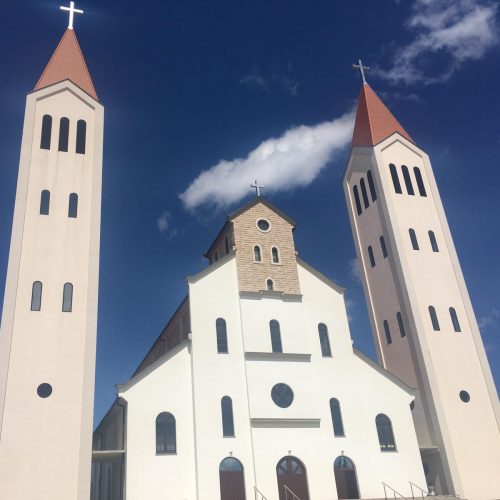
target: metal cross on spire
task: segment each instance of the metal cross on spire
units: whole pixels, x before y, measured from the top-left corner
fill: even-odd
[[[257,180],[255,180],[255,184],[251,184],[250,187],[254,188],[256,191],[257,198],[261,196],[261,191],[264,187],[260,185],[259,185]]]
[[[83,10],[76,9],[74,1],[70,1],[70,7],[68,7],[60,6],[60,10],[68,11],[69,13],[69,22],[68,29],[69,29],[73,30],[73,26],[74,16],[75,13],[79,14],[83,14]]]
[[[361,60],[362,59],[358,60],[358,65],[354,64],[353,65],[353,69],[359,70],[361,74],[363,84],[366,84],[367,82],[365,76],[365,70],[370,70],[370,68],[366,66],[363,65]]]

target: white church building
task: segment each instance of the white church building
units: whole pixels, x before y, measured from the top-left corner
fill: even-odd
[[[203,271],[187,279],[187,294],[129,381],[117,386],[117,398],[92,435],[98,281],[103,127],[103,106],[99,101],[73,29],[73,15],[79,12],[71,1],[69,26],[27,102],[0,337],[0,500],[304,500],[420,498],[434,492],[472,500],[500,500],[500,414],[498,397],[429,159],[373,91],[363,78],[350,153],[344,177],[344,187],[379,363],[353,348],[342,288],[300,258],[294,243],[295,222],[261,195],[229,215],[205,254],[209,264]]]

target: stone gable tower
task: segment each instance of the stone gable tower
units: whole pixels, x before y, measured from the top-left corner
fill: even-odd
[[[34,90],[27,98],[0,338],[0,497],[7,500],[88,500],[90,493],[90,478],[97,311],[103,133],[103,107],[99,102],[74,31],[67,29]]]
[[[487,358],[428,155],[420,149],[367,83],[363,83],[360,94],[351,151],[344,178],[344,188],[374,336],[380,363],[397,377],[418,390],[412,410],[428,484],[441,493],[459,494],[463,498],[478,500],[500,498],[500,483],[497,478],[500,465],[499,401]]]

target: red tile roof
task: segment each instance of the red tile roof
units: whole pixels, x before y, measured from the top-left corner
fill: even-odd
[[[413,140],[373,90],[368,84],[363,84],[358,99],[358,105],[352,141],[352,146],[374,146],[394,133],[397,132],[410,141],[414,142]]]
[[[68,79],[98,101],[98,98],[89,72],[75,34],[73,30],[67,29],[52,56],[48,64],[35,87],[35,91],[43,88]]]

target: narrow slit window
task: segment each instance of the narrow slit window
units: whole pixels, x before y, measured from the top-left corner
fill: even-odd
[[[363,177],[360,181],[360,185],[362,194],[363,201],[365,209],[369,207],[369,201],[365,183],[365,179],[364,181]]]
[[[86,122],[83,120],[78,120],[77,123],[76,149],[76,154],[85,154],[86,150]]]
[[[279,252],[277,248],[275,247],[273,247],[271,252],[272,254],[272,262],[275,263],[279,263],[280,261],[279,256]]]
[[[368,248],[368,252],[371,268],[375,267],[376,264],[374,254],[373,249],[370,245]]]
[[[229,246],[229,240],[227,236],[226,235],[224,242],[225,240],[225,250],[226,254],[229,254],[230,249]]]
[[[420,169],[418,167],[414,167],[414,172],[420,196],[425,197],[427,196],[425,187],[421,173]]]
[[[228,347],[227,328],[225,320],[219,317],[216,321],[216,329],[217,351],[219,353],[228,353]]]
[[[433,306],[429,306],[428,308],[431,321],[432,325],[434,331],[440,331],[440,327],[438,319],[435,308]]]
[[[419,247],[417,237],[414,229],[412,228],[409,229],[409,234],[413,250],[419,250]]]
[[[341,437],[345,436],[342,418],[341,410],[339,400],[333,397],[330,401],[330,406],[332,422],[334,432],[334,436]]]
[[[63,289],[63,297],[62,312],[72,312],[73,292],[73,285],[70,283],[65,283]]]
[[[432,250],[434,252],[439,252],[439,248],[438,246],[436,237],[434,232],[432,231],[430,231],[428,232]]]
[[[59,136],[58,151],[63,152],[68,152],[69,130],[69,119],[65,117],[60,119],[59,132]]]
[[[386,258],[388,255],[387,249],[384,237],[382,235],[380,238],[380,242],[383,258]]]
[[[272,279],[268,279],[266,282],[266,287],[268,291],[274,291],[274,283]]]
[[[234,426],[233,409],[231,397],[224,396],[221,401],[222,429],[223,427],[223,437],[235,437]]]
[[[69,197],[68,216],[70,218],[77,218],[78,212],[78,195],[75,193],[71,193]]]
[[[402,194],[402,190],[397,171],[396,167],[394,164],[390,164],[389,166],[392,179],[394,187],[396,193],[401,194]]]
[[[256,262],[260,262],[262,261],[261,250],[259,246],[257,245],[255,246],[254,247],[254,261]]]
[[[406,165],[402,165],[403,178],[404,178],[406,189],[408,194],[413,196],[415,194],[413,186],[408,167]]]
[[[49,215],[50,209],[50,191],[46,190],[41,191],[40,210],[40,215]]]
[[[377,195],[375,187],[375,185],[373,177],[371,170],[367,170],[367,178],[371,196],[373,202],[377,201]]]
[[[353,192],[355,200],[356,208],[358,216],[359,215],[361,215],[362,211],[361,203],[360,200],[359,196],[358,187],[354,185]]]
[[[270,320],[270,330],[272,349],[272,353],[283,353],[282,347],[280,327],[279,322],[275,320]]]
[[[41,149],[50,150],[51,145],[52,125],[52,116],[48,115],[44,115],[42,119],[42,125],[41,136],[40,147]]]
[[[406,333],[402,316],[401,312],[398,312],[396,316],[400,333],[400,335],[402,338],[406,336]]]
[[[461,332],[461,328],[460,325],[456,311],[453,307],[450,307],[449,310],[451,319],[453,326],[455,332],[459,333]]]
[[[41,281],[37,281],[33,283],[32,288],[31,307],[31,311],[40,311],[41,309],[42,293],[42,289],[43,287]]]
[[[383,324],[384,328],[385,335],[387,344],[390,345],[392,342],[391,334],[389,324],[387,320],[384,320]]]
[[[328,329],[326,325],[324,323],[320,323],[318,326],[318,330],[321,349],[322,355],[324,357],[331,357],[331,349],[329,339]]]

